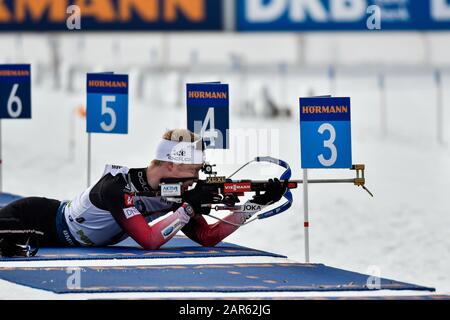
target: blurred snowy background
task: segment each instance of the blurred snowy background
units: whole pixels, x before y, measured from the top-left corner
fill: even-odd
[[[231,131],[256,130],[260,136],[256,146],[236,137],[227,156],[220,151],[208,151],[209,161],[218,163],[219,173],[227,174],[255,156],[270,154],[290,162],[294,177],[301,178],[299,136],[298,97],[329,94],[351,97],[352,111],[353,163],[366,163],[367,186],[375,194],[374,198],[352,185],[315,185],[310,187],[310,238],[311,261],[365,273],[373,266],[378,266],[383,277],[435,287],[442,292],[450,292],[450,148],[450,33],[364,33],[281,34],[277,33],[240,34],[230,33],[144,33],[0,34],[0,63],[32,63],[32,120],[2,120],[1,125],[3,191],[28,196],[34,195],[62,199],[71,199],[86,187],[87,143],[85,120],[79,113],[86,104],[85,85],[86,72],[111,71],[130,74],[129,135],[92,135],[92,179],[99,177],[107,163],[138,167],[146,166],[152,158],[157,141],[166,129],[186,126],[185,83],[197,81],[221,81],[230,84]],[[304,261],[302,192],[300,188],[294,191],[295,204],[291,210],[278,216],[248,225],[229,237],[226,241],[283,254],[295,260]],[[280,172],[253,167],[238,176],[250,178],[269,178]],[[311,177],[352,177],[354,173],[344,170],[312,170]]]

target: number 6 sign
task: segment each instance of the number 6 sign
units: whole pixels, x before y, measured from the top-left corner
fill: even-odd
[[[31,65],[0,65],[0,119],[31,119]]]
[[[300,98],[300,123],[301,145],[301,167],[305,169],[310,168],[352,168],[351,139],[350,98],[316,97],[312,98]]]
[[[128,75],[100,74],[87,74],[87,132],[128,134]]]

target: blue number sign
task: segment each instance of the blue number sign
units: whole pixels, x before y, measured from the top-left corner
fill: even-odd
[[[126,134],[128,133],[128,75],[116,75],[106,73],[102,74],[87,74],[87,132]]]
[[[229,117],[229,92],[227,84],[222,84],[218,83],[207,83],[187,84],[187,122],[189,130],[201,136],[205,139],[205,144],[207,148],[220,149],[228,149]]]
[[[301,145],[301,167],[305,169],[308,168],[351,168],[352,164],[351,137],[350,98],[316,97],[311,98],[300,98],[300,123]]]
[[[0,119],[31,119],[31,65],[0,65]]]

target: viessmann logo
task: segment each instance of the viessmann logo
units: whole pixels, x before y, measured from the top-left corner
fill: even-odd
[[[224,192],[227,193],[246,192],[251,191],[251,183],[227,183],[225,184],[224,185]]]
[[[82,21],[82,29],[97,29],[103,25],[113,26],[117,29],[123,26],[128,30],[139,29],[144,29],[153,25],[159,29],[165,29],[165,25],[185,27],[189,29],[190,25],[204,25],[201,29],[220,29],[217,25],[213,28],[207,27],[211,23],[216,24],[217,18],[221,16],[221,10],[220,1],[214,0],[94,0],[87,1],[83,0],[0,0],[0,28],[4,25],[15,26],[21,30],[26,30],[33,25],[35,30],[41,27],[45,29],[50,25],[57,25],[65,28],[66,21],[73,12],[71,8],[76,7]],[[85,26],[84,21],[90,21]]]

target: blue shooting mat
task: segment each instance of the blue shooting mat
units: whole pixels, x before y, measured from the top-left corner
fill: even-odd
[[[0,261],[34,261],[57,260],[87,260],[110,259],[144,259],[167,258],[226,257],[245,256],[265,256],[281,258],[286,258],[286,256],[244,247],[229,243],[223,242],[214,247],[203,247],[188,238],[180,236],[176,236],[157,250],[144,250],[130,238],[115,246],[99,247],[78,247],[74,248],[70,247],[60,248],[40,248],[36,256],[32,257],[24,257],[0,258]]]
[[[9,281],[34,288],[52,291],[56,293],[89,293],[112,292],[280,292],[337,291],[374,291],[366,286],[370,276],[335,268],[329,267],[322,264],[276,263],[278,264],[212,264],[143,266],[125,267],[110,266],[98,267],[83,267],[75,271],[71,268],[53,267],[19,268],[15,267],[7,268],[0,268],[0,278]],[[406,290],[435,291],[435,289],[386,279],[380,279],[380,290]],[[73,284],[69,279],[77,271],[79,283]]]

